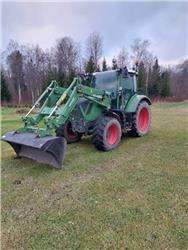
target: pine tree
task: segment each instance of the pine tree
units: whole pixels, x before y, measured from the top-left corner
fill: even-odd
[[[86,64],[85,69],[86,73],[91,73],[95,72],[95,66],[94,61],[92,56],[91,55],[87,63]]]
[[[152,69],[151,76],[151,81],[152,81],[149,87],[149,95],[152,96],[159,96],[160,94],[160,84],[161,80],[160,73],[160,67],[158,63],[158,59],[156,59]]]
[[[138,90],[140,90],[144,92],[145,94],[146,88],[146,72],[145,67],[143,62],[140,62],[139,66],[138,67],[138,83],[137,81],[138,86]]]
[[[118,68],[117,63],[117,61],[114,57],[112,60],[112,69],[114,70]]]
[[[59,85],[63,87],[67,87],[67,85],[65,85],[65,77],[64,73],[56,71],[58,70],[54,68],[47,72],[46,78],[44,82],[43,83],[42,88],[43,92],[48,86],[51,82],[53,80],[57,81]]]
[[[1,73],[1,100],[4,101],[10,101],[11,97],[9,90],[7,86],[6,81],[2,72]]]
[[[164,97],[169,96],[170,94],[169,79],[169,73],[166,71],[164,71],[161,76],[161,86],[160,95]]]
[[[104,57],[102,64],[102,71],[107,71],[108,70],[107,67],[106,59]]]

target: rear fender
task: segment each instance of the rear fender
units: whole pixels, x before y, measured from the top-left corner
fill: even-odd
[[[131,97],[127,104],[125,108],[125,112],[136,112],[137,107],[140,102],[145,101],[150,105],[151,105],[151,101],[147,96],[143,95],[139,95],[135,94],[135,95]]]

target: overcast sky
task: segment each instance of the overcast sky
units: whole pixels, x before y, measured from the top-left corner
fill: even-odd
[[[4,50],[10,39],[16,40],[21,44],[38,44],[44,49],[52,47],[55,43],[56,39],[66,36],[71,36],[74,40],[83,44],[90,33],[96,31],[101,33],[103,40],[103,54],[108,59],[116,55],[123,46],[129,49],[133,40],[138,37],[143,39],[147,39],[151,41],[151,50],[159,59],[160,63],[165,64],[174,63],[178,62],[184,58],[188,57],[188,50],[187,46],[188,38],[188,2],[147,2],[76,2],[78,3],[58,2],[54,3],[46,2],[31,3],[25,2],[20,3],[6,2],[2,2],[2,47]]]

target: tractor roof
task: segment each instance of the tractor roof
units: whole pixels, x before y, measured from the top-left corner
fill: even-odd
[[[94,76],[101,75],[105,75],[112,74],[118,72],[119,69],[115,70],[111,70],[107,71],[97,72],[93,73]],[[128,69],[128,73],[132,74],[136,74],[137,76],[137,71],[136,71],[132,69]]]
[[[138,75],[136,74],[138,74],[137,71],[136,71],[133,69],[128,69],[128,72],[134,74]]]

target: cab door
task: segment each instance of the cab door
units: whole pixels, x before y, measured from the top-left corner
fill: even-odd
[[[130,98],[135,92],[135,82],[134,84],[135,80],[135,75],[130,73],[128,73],[126,77],[122,75],[120,81],[120,86],[122,87],[123,93],[123,98],[125,102],[125,106],[127,102]]]

